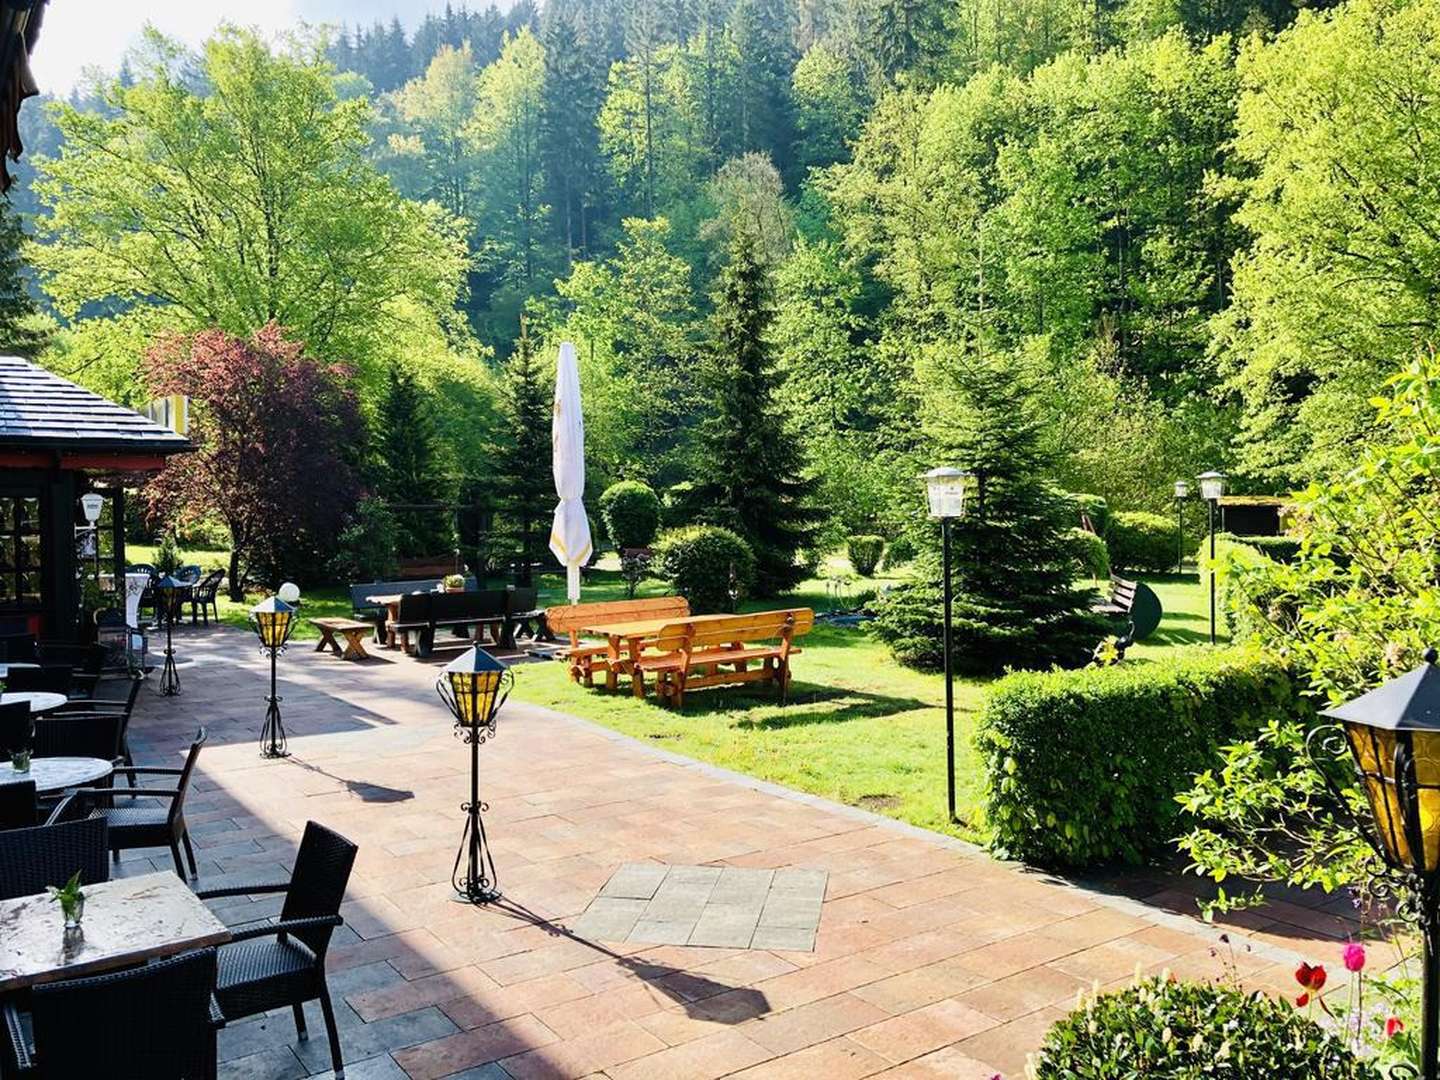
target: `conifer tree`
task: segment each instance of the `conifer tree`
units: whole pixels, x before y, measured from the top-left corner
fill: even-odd
[[[730,259],[721,274],[714,298],[712,344],[703,379],[712,410],[700,427],[695,503],[703,516],[740,534],[751,546],[756,559],[756,594],[770,597],[795,587],[804,575],[796,555],[813,540],[814,514],[805,502],[811,490],[798,440],[790,436],[774,393],[780,381],[766,336],[773,316],[766,271],[752,235],[737,229],[732,241]]]
[[[385,418],[380,439],[380,491],[390,506],[444,503],[449,495],[438,465],[433,419],[422,392],[411,373],[392,363],[389,369],[381,414]],[[453,543],[448,510],[398,513],[398,551],[401,556],[432,555],[449,551]]]
[[[37,308],[27,289],[22,272],[23,263],[19,252],[24,236],[18,217],[9,206],[0,206],[0,352],[33,358],[43,347],[47,336],[39,324]]]
[[[1106,631],[1106,621],[1090,612],[1094,591],[1077,585],[1079,556],[1072,528],[1075,518],[1073,503],[1046,479],[1047,462],[1042,440],[1044,424],[1036,405],[1036,394],[1024,373],[1002,359],[969,356],[950,373],[936,448],[944,458],[977,476],[965,518],[953,524],[953,648],[957,670],[999,673],[1007,667],[1075,666],[1087,660]],[[873,628],[902,662],[937,668],[943,661],[941,572],[938,545],[920,560],[914,581],[895,588],[881,602]]]
[[[496,486],[505,527],[522,566],[522,580],[528,581],[528,564],[543,560],[548,532],[546,526],[555,502],[551,462],[551,390],[522,318],[517,346],[505,365],[503,392],[504,421],[501,432],[502,442],[496,452]]]

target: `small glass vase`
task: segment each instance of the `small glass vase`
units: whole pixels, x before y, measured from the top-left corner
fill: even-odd
[[[31,765],[31,751],[27,750],[12,751],[10,762],[13,770],[20,773],[29,773]]]
[[[62,912],[64,920],[64,926],[66,930],[74,930],[80,927],[83,919],[85,904],[85,898],[82,893],[69,903],[62,903]]]

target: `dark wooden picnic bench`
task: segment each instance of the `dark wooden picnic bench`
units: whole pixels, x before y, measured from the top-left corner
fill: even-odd
[[[1128,627],[1123,637],[1124,645],[1146,638],[1158,628],[1163,614],[1162,606],[1158,597],[1146,583],[1124,579],[1111,574],[1110,579],[1111,592],[1108,600],[1096,605],[1094,610],[1102,614],[1128,621]]]
[[[532,638],[543,635],[543,611],[537,608],[538,590],[513,588],[449,593],[414,593],[401,596],[394,619],[386,624],[387,639],[392,642],[398,640],[407,653],[427,658],[435,648],[435,632],[442,627],[456,630],[458,643],[489,645],[504,649],[515,648],[517,630],[527,630]]]
[[[372,623],[377,644],[386,644],[386,622],[388,615],[385,605],[369,599],[374,596],[404,594],[415,592],[433,592],[443,586],[443,577],[429,579],[376,581],[352,584],[348,586],[354,617]],[[473,576],[466,576],[466,590],[475,590],[478,584]]]

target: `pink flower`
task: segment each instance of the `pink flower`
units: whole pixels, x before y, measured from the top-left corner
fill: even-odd
[[[1391,1039],[1404,1030],[1405,1026],[1403,1022],[1398,1017],[1390,1016],[1385,1023],[1385,1036],[1387,1040]]]
[[[1356,942],[1347,943],[1342,952],[1343,963],[1345,968],[1352,973],[1359,972],[1364,968],[1366,961],[1366,953],[1363,945]]]

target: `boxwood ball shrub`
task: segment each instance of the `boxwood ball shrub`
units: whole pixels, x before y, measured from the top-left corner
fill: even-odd
[[[620,481],[607,488],[600,497],[598,504],[607,534],[617,550],[648,547],[654,539],[660,526],[661,504],[656,492],[646,484],[635,481]]]
[[[688,599],[693,614],[730,611],[733,607],[731,600],[732,573],[741,596],[746,595],[754,584],[755,560],[749,545],[735,533],[722,527],[703,525],[682,528],[663,533],[654,544],[652,571],[667,580],[675,593]]]
[[[885,542],[883,537],[872,535],[856,535],[849,538],[847,542],[847,557],[856,573],[862,576],[872,577],[884,551]]]
[[[1282,663],[1250,649],[1180,649],[1173,658],[1077,670],[1009,674],[994,684],[982,709],[975,736],[987,776],[985,807],[995,846],[1001,853],[1045,866],[1084,867],[1116,861],[1139,863],[1182,831],[1176,795],[1189,789],[1196,774],[1221,763],[1220,747],[1253,734],[1272,719],[1299,715],[1304,708]]]
[[[1248,1080],[1266,1078],[1294,1080],[1379,1080],[1384,1075],[1377,1066],[1359,1058],[1336,1036],[1287,1004],[1258,992],[1247,993],[1226,985],[1148,979],[1124,990],[1088,998],[1076,1010],[1052,1026],[1030,1067],[1033,1080]]]
[[[1165,572],[1173,569],[1176,564],[1180,539],[1179,527],[1175,521],[1161,515],[1140,511],[1123,511],[1111,515],[1106,537],[1112,569],[1117,571],[1142,572]]]

